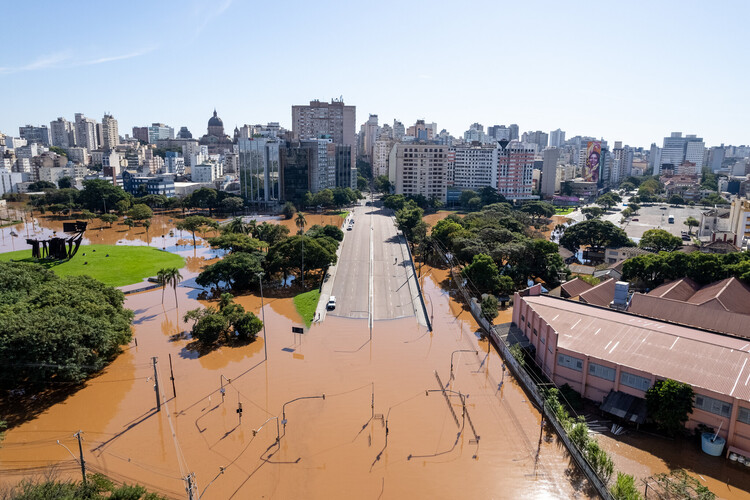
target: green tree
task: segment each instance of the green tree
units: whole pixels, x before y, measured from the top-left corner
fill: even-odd
[[[615,500],[642,500],[643,497],[635,485],[634,476],[618,472],[615,482],[610,488],[610,492]]]
[[[130,228],[132,229],[136,224],[136,221],[132,219],[129,218],[124,220],[124,224]]]
[[[127,212],[128,218],[137,221],[143,221],[149,219],[153,217],[153,212],[150,207],[144,204],[136,204]]]
[[[97,212],[103,212],[117,208],[118,202],[128,200],[130,197],[122,188],[102,179],[83,180],[83,190],[78,193],[78,203],[84,208]],[[130,206],[129,200],[127,205],[124,209],[125,212]]]
[[[682,247],[682,242],[681,238],[674,236],[666,230],[660,229],[650,229],[644,233],[638,245],[641,248],[657,253],[663,251],[672,252]]]
[[[0,262],[0,360],[0,377],[8,387],[27,386],[44,387],[52,381],[78,383],[107,365],[120,350],[120,346],[129,342],[132,335],[130,326],[134,313],[123,307],[124,299],[122,292],[86,276],[70,276],[61,278],[37,264]]]
[[[632,202],[628,204],[628,208],[630,208],[634,214],[637,214],[641,207],[641,206],[637,203]]]
[[[283,240],[289,235],[290,231],[288,227],[280,224],[272,224],[264,222],[257,227],[257,238],[262,241],[268,243],[269,246],[273,245]]]
[[[192,329],[192,336],[205,345],[210,345],[216,343],[220,338],[224,337],[228,334],[230,325],[226,317],[221,314],[213,313],[215,314],[208,314],[198,319]]]
[[[119,216],[120,215],[125,215],[132,205],[130,199],[125,198],[127,199],[122,199],[116,202],[115,204],[115,208]]]
[[[668,201],[669,204],[674,205],[683,205],[686,203],[684,198],[680,195],[678,194],[675,194],[671,195]]]
[[[118,215],[106,213],[108,214],[103,214],[99,216],[99,219],[103,221],[101,222],[107,223],[111,228],[113,223],[117,221],[119,219]]]
[[[246,290],[254,286],[257,281],[257,273],[264,271],[262,255],[257,253],[239,252],[229,254],[217,262],[206,267],[201,272],[196,279],[197,284],[204,287],[220,287],[222,283],[228,288],[235,290]]]
[[[387,175],[381,175],[376,177],[374,183],[376,191],[381,193],[385,195],[389,195],[393,187]]]
[[[646,401],[648,414],[657,424],[663,430],[670,435],[675,435],[684,429],[684,425],[693,409],[693,400],[694,392],[690,385],[670,379],[656,380],[653,386],[646,391]]]
[[[689,234],[692,235],[692,231],[693,227],[697,227],[700,226],[700,222],[698,220],[691,216],[689,216],[683,223],[689,227]]]
[[[194,208],[199,208],[204,209],[208,208],[209,212],[209,216],[212,216],[214,207],[216,208],[218,200],[218,195],[216,190],[211,188],[200,188],[192,193],[190,197],[190,206]]]
[[[330,207],[334,205],[334,201],[333,192],[331,189],[325,189],[318,192],[313,195],[313,205],[317,206],[326,207]]]
[[[727,200],[717,193],[711,193],[710,195],[700,200],[700,204],[704,206],[723,205],[730,204]]]
[[[75,181],[72,177],[68,176],[64,176],[59,179],[57,184],[60,189],[73,188],[74,186]]]
[[[367,179],[360,175],[358,175],[357,178],[357,189],[361,191],[365,191],[368,189],[369,183]]]
[[[589,207],[585,207],[581,209],[581,213],[585,216],[587,220],[594,219],[599,219],[606,212],[600,207],[593,206]]]
[[[59,187],[52,182],[46,181],[41,180],[39,181],[33,182],[29,184],[28,188],[27,188],[29,192],[33,192],[47,190],[51,190],[56,189]]]
[[[296,209],[293,203],[288,201],[284,205],[282,209],[282,215],[283,215],[285,219],[289,220],[293,217],[296,212]]]
[[[462,276],[467,279],[476,288],[479,293],[493,293],[500,287],[500,274],[497,266],[489,255],[479,254],[473,257],[472,263],[465,267],[462,272]]]
[[[246,252],[251,253],[259,250],[264,246],[262,242],[245,234],[227,232],[216,237],[208,238],[207,241],[212,247],[223,249],[232,252]]]
[[[521,212],[527,213],[532,216],[532,220],[536,223],[543,218],[549,218],[555,214],[555,208],[549,203],[541,201],[528,201],[521,208]]]
[[[304,229],[307,223],[306,217],[303,213],[299,212],[295,220],[295,225],[297,226],[298,230],[298,234],[304,234]]]
[[[185,230],[191,232],[194,246],[196,248],[196,243],[195,232],[203,228],[209,228],[218,229],[218,223],[210,218],[202,216],[188,216],[182,221],[177,223],[175,226],[179,231]]]
[[[604,207],[608,210],[610,209],[618,203],[614,193],[610,192],[603,195],[596,199],[595,203],[600,206]],[[616,196],[619,198],[619,195]]]
[[[249,231],[248,225],[244,223],[243,219],[240,217],[235,217],[229,222],[221,227],[222,233],[243,234],[247,234]]]
[[[459,203],[462,207],[469,208],[469,204],[472,199],[478,197],[477,193],[475,191],[466,189],[468,190],[462,190],[459,199]],[[481,199],[480,197],[479,202],[481,206]]]
[[[172,286],[174,291],[176,307],[179,305],[176,290],[179,283],[183,278],[178,268],[171,267],[173,268],[162,268],[157,273],[157,281],[161,284],[163,289],[162,298],[162,304],[164,300],[164,289],[168,286]]]
[[[426,233],[426,225],[422,219],[424,214],[424,210],[412,204],[407,204],[395,214],[396,218],[396,224],[399,230],[401,230],[409,241],[415,244],[419,243]]]
[[[482,315],[486,318],[491,322],[498,316],[498,301],[496,297],[492,294],[488,294],[481,300],[481,309]]]
[[[222,200],[219,205],[222,211],[226,213],[232,213],[233,215],[244,207],[244,203],[242,198],[235,196],[231,196]]]
[[[610,247],[635,246],[623,230],[608,221],[594,220],[587,220],[568,227],[560,239],[560,244],[569,250],[576,251],[582,246],[588,246],[598,249]]]

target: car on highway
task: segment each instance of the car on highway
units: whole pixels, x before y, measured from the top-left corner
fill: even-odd
[[[331,296],[326,306],[326,309],[329,310],[334,310],[336,306],[336,298],[335,296]]]
[[[354,228],[352,227],[354,226],[350,225],[348,226],[347,227],[347,231],[350,231]]]

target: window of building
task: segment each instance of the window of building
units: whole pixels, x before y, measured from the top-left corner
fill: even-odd
[[[610,381],[614,381],[615,379],[616,370],[613,368],[601,365],[593,362],[589,362],[588,367],[588,374]]]
[[[582,371],[583,364],[581,359],[559,353],[558,355],[557,362],[558,365],[577,371]]]
[[[533,330],[534,335],[537,335],[537,330],[535,327]]]
[[[645,391],[650,387],[651,383],[650,379],[626,372],[622,370],[620,377],[620,383],[623,385],[640,390]]]
[[[544,344],[546,343],[545,338],[543,335],[541,338],[540,336],[541,343]]]
[[[728,403],[706,396],[696,394],[694,407],[723,417],[730,417],[732,409],[732,405]],[[743,408],[740,408],[740,412],[742,412]]]
[[[740,407],[738,413],[737,420],[744,423],[749,424],[750,424],[750,409],[742,407]]]

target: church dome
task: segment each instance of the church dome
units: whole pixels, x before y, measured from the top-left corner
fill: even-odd
[[[216,109],[215,111],[214,109],[213,116],[209,119],[208,123],[208,127],[223,127],[223,122],[217,115]]]

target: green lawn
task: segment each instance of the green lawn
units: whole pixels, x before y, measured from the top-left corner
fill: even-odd
[[[171,267],[183,268],[184,260],[181,256],[160,250],[156,248],[145,246],[82,245],[75,256],[70,260],[59,263],[53,262],[39,261],[60,276],[70,276],[87,275],[99,280],[110,286],[122,286],[140,282],[146,277],[155,276],[160,269]],[[0,254],[0,261],[18,261],[33,262],[30,249],[26,250],[4,253]]]
[[[310,326],[314,317],[320,295],[320,291],[316,289],[295,296],[293,300],[297,311],[302,317],[307,327]]]
[[[576,210],[576,207],[559,207],[561,208],[556,208],[556,215],[566,215]]]

